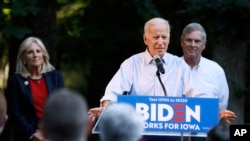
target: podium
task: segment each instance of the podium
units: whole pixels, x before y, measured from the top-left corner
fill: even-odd
[[[146,96],[124,95],[119,95],[117,102],[120,103],[122,102],[131,104],[135,109],[138,112],[142,115],[145,121],[144,127],[145,129],[142,135],[148,135],[171,136],[193,136],[206,137],[209,130],[213,127],[219,123],[219,103],[217,98],[202,98],[180,97],[153,96]],[[96,123],[91,133],[100,133],[98,126],[98,124],[101,120],[103,114],[101,114]]]

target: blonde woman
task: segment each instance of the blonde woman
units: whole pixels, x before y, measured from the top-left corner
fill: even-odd
[[[16,69],[16,73],[8,78],[8,81],[6,95],[9,108],[9,116],[11,121],[13,121],[14,129],[14,133],[15,141],[42,141],[43,139],[39,130],[38,129],[39,122],[43,115],[43,107],[45,102],[49,96],[51,92],[60,88],[64,88],[64,83],[63,78],[61,72],[57,70],[50,64],[49,59],[49,55],[43,43],[40,38],[34,37],[28,37],[20,45],[17,57]]]

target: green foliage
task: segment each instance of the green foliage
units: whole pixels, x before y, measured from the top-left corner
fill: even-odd
[[[84,15],[84,10],[88,4],[88,2],[71,1],[61,0],[58,2],[59,8],[57,11],[57,38],[58,54],[58,58],[61,60],[59,64],[62,69],[65,81],[65,86],[79,90],[85,94],[88,86],[87,79],[86,77],[90,76],[90,72],[91,62],[87,57],[87,53],[84,47],[82,34],[85,27],[82,24],[81,19]]]
[[[25,27],[8,26],[5,26],[2,30],[2,32],[6,34],[6,36],[19,38],[19,39],[23,38],[26,34],[31,33],[31,30],[29,28]]]
[[[86,65],[84,65],[76,63],[61,63],[61,67],[63,68],[63,75],[65,86],[66,86],[70,88],[78,90],[85,94],[88,86],[88,84],[85,77],[90,72],[86,71],[90,69],[84,67],[89,67]]]
[[[13,1],[6,1],[0,4],[1,10],[2,8],[2,12],[0,15],[0,27],[2,27],[0,31],[4,36],[11,37],[15,37],[20,39],[24,37],[26,35],[32,32],[31,31],[28,27],[25,27],[25,23],[23,26],[17,26],[12,23],[14,23],[13,20],[14,18],[19,16],[22,17],[27,16],[29,13],[34,14],[38,13],[37,0],[15,0]],[[20,20],[19,22],[21,22]],[[24,22],[23,20],[22,22]]]
[[[207,24],[205,25],[211,25],[208,27],[212,27],[214,31],[213,32],[217,34],[223,34],[224,36],[228,36],[235,37],[235,39],[248,39],[250,30],[248,27],[250,23],[249,19],[250,13],[250,1],[244,0],[220,0],[222,1],[214,0],[185,0],[183,1],[187,4],[186,8],[186,12],[194,17],[198,20],[202,21]]]
[[[12,12],[12,14],[15,16],[26,16],[30,13],[35,15],[38,11],[37,0],[14,0],[12,3],[12,8],[11,6]]]

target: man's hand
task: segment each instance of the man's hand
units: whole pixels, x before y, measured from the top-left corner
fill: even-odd
[[[109,100],[105,100],[101,102],[100,107],[97,107],[89,109],[88,114],[88,121],[87,134],[90,135],[92,131],[92,127],[93,128],[95,124],[95,120],[98,118],[105,108],[107,105],[108,107],[108,105],[110,101]]]
[[[221,110],[219,114],[220,120],[224,120],[225,122],[229,124],[234,120],[237,118],[236,114],[233,112],[229,110],[223,110],[222,112]]]
[[[104,107],[95,107],[97,108],[93,108],[89,109],[88,114],[89,118],[91,121],[95,121],[96,119],[97,118],[98,118],[104,109]]]
[[[89,109],[88,113],[89,117],[89,118],[91,121],[95,121],[97,117],[99,117],[102,112],[106,106],[109,106],[107,105],[111,102],[109,100],[105,100],[100,103],[100,107],[97,107]]]
[[[96,120],[100,115],[101,113],[104,109],[104,107],[95,107],[97,108],[93,108],[89,110],[88,115],[88,122],[87,131],[86,131],[88,136],[90,136],[92,134],[92,130],[95,125],[96,121]]]

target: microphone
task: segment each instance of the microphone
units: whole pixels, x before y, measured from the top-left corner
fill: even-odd
[[[155,62],[156,62],[157,67],[158,71],[162,73],[163,75],[165,73],[165,69],[164,69],[162,61],[159,55],[154,55],[153,57]]]

